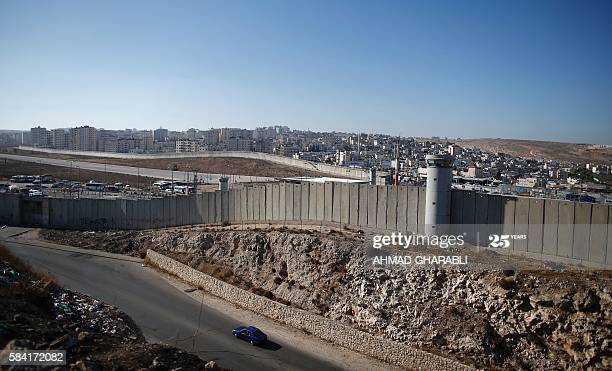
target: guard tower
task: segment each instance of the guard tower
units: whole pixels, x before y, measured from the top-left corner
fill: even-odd
[[[437,235],[449,233],[443,229],[450,224],[451,198],[452,170],[454,157],[446,154],[426,155],[427,173],[426,196],[425,219],[425,232],[429,235]]]
[[[229,178],[224,176],[223,176],[219,178],[219,191],[228,191],[229,188],[228,185]]]
[[[371,185],[376,185],[377,183],[377,174],[376,169],[375,167],[371,167],[369,173],[369,181]]]

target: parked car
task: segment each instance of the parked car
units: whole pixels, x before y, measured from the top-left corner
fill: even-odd
[[[174,193],[184,194],[188,194],[189,192],[189,188],[186,186],[175,185],[174,188]]]
[[[172,182],[163,180],[159,180],[161,181],[155,181],[157,182],[153,183],[154,186],[159,187],[160,190],[165,190],[171,188],[172,188]]]
[[[32,197],[37,196],[43,196],[43,193],[39,190],[34,189],[30,189],[28,196]]]
[[[76,182],[72,182],[69,186],[70,191],[77,192],[75,191],[79,191],[83,188],[81,184],[82,183]]]
[[[18,183],[25,183],[29,182],[28,177],[24,175],[15,175],[10,178],[11,182]]]
[[[566,194],[565,199],[570,201],[583,202],[595,203],[596,199],[592,196],[584,194]]]
[[[44,183],[48,184],[53,183],[53,177],[51,175],[45,174],[43,175],[41,175],[40,178],[41,182]]]
[[[232,332],[234,336],[241,339],[249,342],[253,345],[261,345],[267,341],[267,335],[257,328],[253,326],[240,326],[233,329]]]
[[[92,180],[85,184],[85,186],[86,190],[91,191],[103,192],[106,185],[103,183],[96,182]]]

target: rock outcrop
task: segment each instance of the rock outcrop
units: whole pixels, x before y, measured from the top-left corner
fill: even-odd
[[[89,244],[103,243],[110,250],[136,255],[150,248],[227,282],[279,301],[350,324],[360,329],[433,352],[448,355],[466,363],[482,367],[526,369],[608,369],[612,367],[611,343],[612,339],[612,273],[608,271],[571,271],[557,272],[544,270],[514,271],[501,269],[493,271],[420,271],[408,272],[381,270],[374,271],[365,268],[363,242],[358,237],[339,234],[282,230],[236,231],[217,231],[200,228],[134,232],[99,232],[87,236]],[[63,242],[73,242],[82,232],[58,232]]]

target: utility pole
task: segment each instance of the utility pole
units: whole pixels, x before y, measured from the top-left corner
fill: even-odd
[[[399,140],[399,136],[396,145],[396,155],[395,174],[395,178],[394,183],[397,187],[399,184],[399,173],[400,169],[399,154],[400,153],[399,148],[400,145]]]
[[[177,170],[178,170],[178,166],[175,164],[172,165],[171,180],[172,192],[174,195],[174,171]]]
[[[81,181],[80,178],[80,167],[77,167],[78,175],[78,179],[79,183]],[[80,198],[80,192],[81,188],[79,185],[77,193],[77,198],[81,199]]]
[[[192,181],[193,183],[193,187],[196,193],[197,193],[197,169],[193,169],[193,177]]]

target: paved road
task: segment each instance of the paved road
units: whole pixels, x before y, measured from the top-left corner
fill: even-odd
[[[141,329],[148,340],[168,343],[198,355],[207,360],[216,360],[221,366],[239,370],[285,370],[289,369],[304,370],[318,370],[333,369],[332,364],[294,347],[289,343],[272,344],[266,348],[255,347],[232,336],[229,330],[241,324],[237,320],[194,299],[170,284],[151,269],[142,267],[138,261],[123,260],[71,251],[64,251],[40,247],[35,241],[21,242],[5,240],[1,242],[13,252],[38,270],[49,272],[66,288],[85,293],[91,296],[115,305],[131,316]],[[269,334],[274,342],[274,333]]]
[[[4,158],[19,161],[38,163],[48,165],[77,168],[96,171],[132,175],[137,175],[159,179],[172,179],[182,181],[192,181],[193,172],[175,171],[158,169],[142,168],[118,165],[90,162],[27,156],[15,155],[0,153],[0,159]],[[266,182],[273,181],[275,178],[238,175],[229,175],[230,181],[234,183],[245,182]],[[223,176],[222,174],[204,173],[197,172],[198,179],[213,183],[218,182],[219,177]]]

